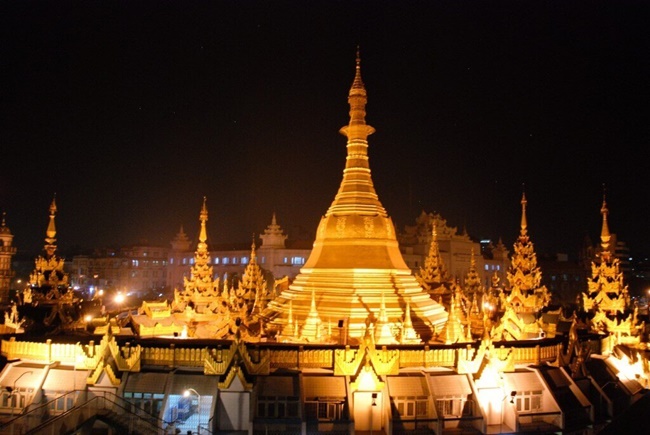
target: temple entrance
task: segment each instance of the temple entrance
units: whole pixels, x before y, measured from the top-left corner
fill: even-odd
[[[371,433],[378,434],[382,433],[382,416],[381,407],[382,394],[378,392],[354,392],[354,416],[355,432],[364,431],[364,433]]]
[[[237,391],[233,392],[223,391],[219,393],[218,410],[218,420],[219,430],[224,431],[249,430],[250,418],[250,393]]]

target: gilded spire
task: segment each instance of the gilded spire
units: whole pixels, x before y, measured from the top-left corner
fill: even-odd
[[[603,201],[601,209],[602,219],[601,240],[601,244],[603,251],[609,251],[609,244],[611,239],[611,235],[609,230],[607,217],[608,215],[608,210],[606,202],[606,196],[604,191],[603,196]]]
[[[251,263],[254,262],[256,262],[256,250],[255,239],[255,235],[254,232],[252,236],[251,255]]]
[[[342,182],[334,201],[327,214],[347,215],[360,212],[365,215],[379,215],[383,217],[388,215],[378,199],[370,174],[370,169],[368,155],[368,136],[374,132],[374,128],[366,124],[365,116],[366,116],[367,93],[361,77],[361,72],[359,51],[357,49],[356,68],[355,76],[348,97],[350,121],[348,125],[341,128],[340,132],[348,138],[346,164]]]
[[[524,235],[527,233],[527,228],[526,209],[527,201],[525,196],[525,192],[522,192],[522,197],[521,204],[522,208],[521,227],[521,234]]]
[[[204,195],[202,208],[200,214],[201,230],[200,228],[199,242],[204,243],[207,241],[207,236],[206,223],[208,219],[208,213],[206,203],[207,199]]]
[[[55,202],[55,198],[56,194],[55,194],[49,209],[50,214],[49,217],[49,223],[46,232],[46,237],[45,242],[46,240],[47,245],[53,245],[56,241],[56,237],[55,216],[57,211],[57,207]]]

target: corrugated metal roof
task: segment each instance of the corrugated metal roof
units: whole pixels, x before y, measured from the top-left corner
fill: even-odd
[[[271,396],[286,397],[299,396],[297,385],[297,377],[293,376],[266,376],[259,378],[262,382],[259,382],[259,396]]]
[[[126,384],[124,390],[126,392],[148,393],[161,394],[165,393],[166,388],[169,375],[168,373],[130,373]],[[188,386],[195,389],[194,387]]]
[[[458,375],[454,374],[452,375],[428,375],[429,384],[431,393],[434,396],[465,396],[471,394],[472,391],[467,378],[465,375]]]
[[[428,390],[426,384],[426,380],[424,376],[390,376],[387,378],[390,397],[426,396],[428,396]]]
[[[306,398],[319,397],[346,397],[346,389],[344,377],[338,376],[305,376],[303,379],[303,383],[305,392],[304,395]]]

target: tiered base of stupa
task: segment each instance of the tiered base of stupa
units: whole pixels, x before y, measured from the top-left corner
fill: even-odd
[[[324,324],[332,325],[332,335],[339,337],[342,342],[353,342],[362,338],[368,326],[377,322],[383,295],[386,318],[398,331],[404,321],[407,303],[411,306],[411,318],[414,329],[423,341],[429,341],[441,330],[447,320],[448,314],[441,305],[431,299],[408,270],[350,269],[311,269],[303,268],[292,284],[275,300],[269,303],[269,309],[277,315],[267,326],[282,331],[289,317],[289,306],[291,305],[293,319],[297,319],[301,328],[310,315],[313,292],[318,315]]]

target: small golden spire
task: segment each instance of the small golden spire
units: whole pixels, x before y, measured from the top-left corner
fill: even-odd
[[[255,233],[253,233],[252,236],[251,255],[251,263],[255,262],[256,258],[256,250],[255,237]]]
[[[206,223],[208,219],[208,214],[206,202],[207,202],[207,199],[204,195],[202,208],[200,213],[201,229],[200,228],[199,242],[204,243],[207,241],[207,236]]]
[[[525,192],[522,192],[522,196],[521,203],[522,207],[521,228],[521,234],[525,235],[527,232],[527,226],[526,209],[527,201],[525,196]]]
[[[611,235],[608,226],[608,222],[607,218],[608,214],[608,210],[606,202],[606,197],[605,186],[603,183],[603,201],[601,209],[601,213],[603,218],[602,222],[601,239],[601,245],[604,251],[607,251],[609,248],[609,243],[611,239]]]
[[[51,204],[49,210],[50,213],[49,218],[49,223],[46,232],[46,244],[51,245],[56,242],[55,236],[56,238],[55,216],[57,211],[56,201],[55,203],[56,193],[55,193]]]

